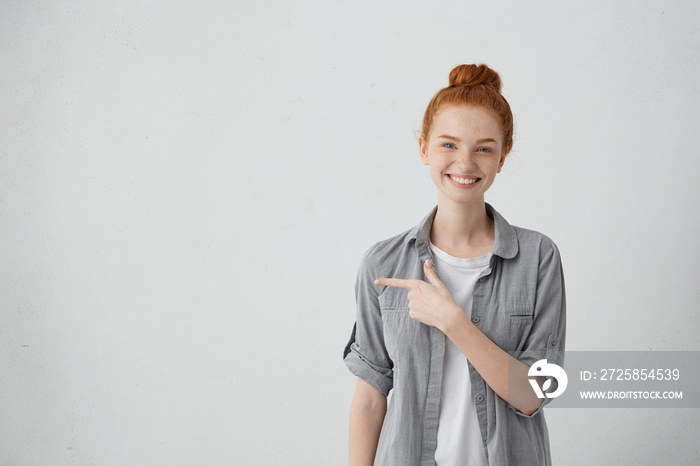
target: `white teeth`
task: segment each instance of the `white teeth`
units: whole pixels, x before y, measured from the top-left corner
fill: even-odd
[[[462,184],[472,184],[479,180],[477,179],[467,179],[455,177],[454,175],[449,175],[451,179]]]

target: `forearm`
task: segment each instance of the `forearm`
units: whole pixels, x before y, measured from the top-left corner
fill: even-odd
[[[386,397],[371,401],[355,396],[352,402],[350,412],[349,447],[349,462],[350,466],[373,466],[379,437],[386,412]]]
[[[461,310],[455,318],[441,329],[446,335],[466,357],[476,370],[497,395],[525,414],[532,414],[540,405],[542,400],[537,397],[528,381],[528,366],[510,355],[499,347],[477,328]],[[538,377],[538,381],[541,386],[544,379]]]

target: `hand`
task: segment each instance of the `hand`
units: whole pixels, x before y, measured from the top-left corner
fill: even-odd
[[[436,327],[443,331],[451,323],[461,315],[465,315],[463,311],[457,304],[443,282],[438,278],[431,261],[426,260],[424,264],[424,271],[429,283],[422,280],[414,279],[382,278],[375,279],[375,284],[381,286],[388,286],[408,289],[409,309],[409,316],[414,319],[427,325]]]

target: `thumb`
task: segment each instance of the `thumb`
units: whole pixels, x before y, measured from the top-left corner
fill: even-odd
[[[444,287],[443,283],[438,277],[436,273],[431,260],[426,260],[424,263],[424,270],[427,277],[430,283],[436,286]]]

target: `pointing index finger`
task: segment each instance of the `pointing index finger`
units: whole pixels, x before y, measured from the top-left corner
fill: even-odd
[[[416,280],[407,279],[387,278],[377,278],[374,283],[379,286],[388,286],[400,288],[411,289],[415,284]]]

